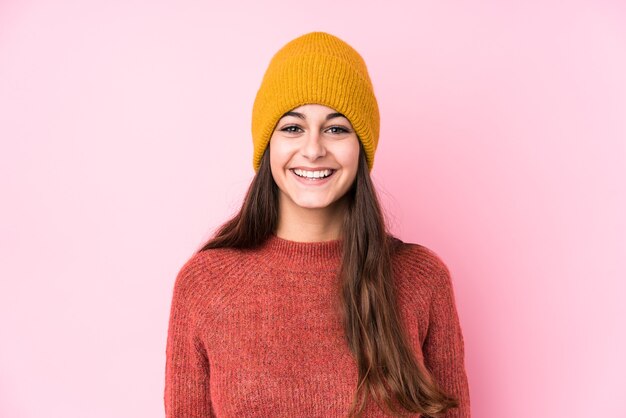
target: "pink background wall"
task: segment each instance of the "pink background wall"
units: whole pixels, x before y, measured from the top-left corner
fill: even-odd
[[[618,1],[464,2],[442,1],[389,3],[387,8],[362,2],[242,2],[158,1],[6,1],[0,2],[0,257],[0,415],[4,417],[163,417],[165,344],[172,286],[179,267],[211,232],[236,210],[252,177],[250,124],[253,99],[271,55],[287,41],[313,29],[332,32],[354,46],[367,61],[381,109],[381,137],[373,175],[390,216],[391,230],[406,241],[423,243],[439,253],[451,269],[466,343],[466,356],[474,417],[625,417],[626,286],[626,9]]]

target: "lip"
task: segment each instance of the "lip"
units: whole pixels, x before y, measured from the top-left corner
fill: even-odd
[[[332,171],[331,175],[322,179],[310,179],[301,177],[294,173],[293,169],[289,169],[295,179],[300,183],[309,186],[320,186],[325,184],[329,182],[334,176],[337,170],[329,168],[328,169]],[[310,171],[320,171],[325,169],[318,169],[312,170],[310,169],[306,169]],[[306,170],[304,168],[296,167],[300,169]]]
[[[291,167],[290,170],[299,169],[307,171],[316,171],[331,170],[336,171],[336,169],[329,167],[309,167],[301,166],[297,166],[295,167]]]

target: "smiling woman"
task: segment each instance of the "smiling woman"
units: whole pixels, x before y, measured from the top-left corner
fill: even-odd
[[[273,56],[254,101],[252,127],[254,176],[240,211],[222,226],[180,269],[174,285],[168,335],[164,402],[167,417],[266,417],[393,416],[470,417],[469,387],[464,362],[464,345],[449,269],[434,252],[419,244],[404,242],[388,232],[371,176],[379,134],[379,110],[364,60],[349,44],[326,32],[310,32],[287,43]]]

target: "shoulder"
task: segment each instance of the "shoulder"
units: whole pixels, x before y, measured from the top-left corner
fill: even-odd
[[[401,277],[415,284],[416,282],[433,290],[449,285],[451,278],[450,270],[441,256],[434,250],[422,244],[409,242],[405,242],[398,238],[392,236],[392,262],[395,273]]]
[[[242,268],[245,264],[246,255],[244,251],[231,248],[216,248],[197,252],[190,256],[179,269],[174,284],[174,294],[188,298],[193,298],[214,290],[219,287],[225,284],[228,277]]]

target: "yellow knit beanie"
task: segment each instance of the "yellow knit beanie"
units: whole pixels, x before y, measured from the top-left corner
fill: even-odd
[[[253,161],[254,171],[258,171],[260,161],[278,121],[286,112],[305,104],[320,104],[333,108],[347,117],[363,145],[367,157],[368,169],[372,169],[379,136],[380,119],[378,105],[365,62],[358,52],[344,41],[333,35],[323,32],[316,31],[299,36],[286,44],[274,55],[264,76],[254,102],[252,116],[252,133],[254,150]]]

